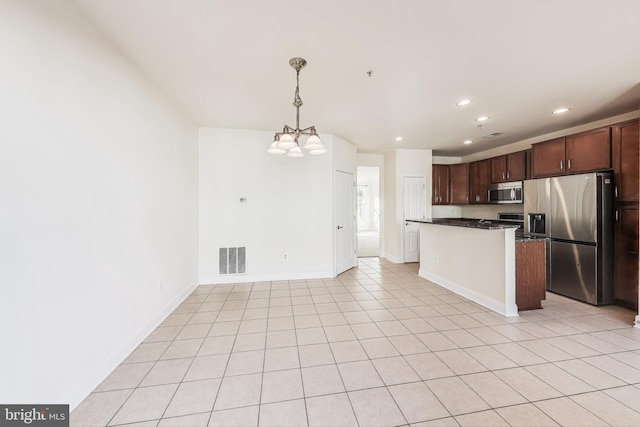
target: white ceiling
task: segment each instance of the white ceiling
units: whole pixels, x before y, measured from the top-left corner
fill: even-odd
[[[319,133],[331,133],[356,144],[360,152],[379,152],[392,148],[428,148],[438,155],[464,155],[638,109],[640,104],[640,0],[480,0],[313,0],[75,0],[80,7],[136,65],[200,126],[280,131],[284,124],[295,126],[295,110],[292,104],[295,87],[295,72],[288,64],[290,57],[301,56],[309,63],[300,73],[301,127],[315,125]],[[571,112],[556,117],[550,112],[561,105],[571,107]],[[455,106],[457,101],[469,97],[475,102],[464,108]],[[481,129],[474,120],[481,115],[491,116]],[[496,131],[505,134],[499,137],[481,138]],[[468,138],[477,142],[467,146],[461,143]],[[396,135],[405,139],[395,143]]]

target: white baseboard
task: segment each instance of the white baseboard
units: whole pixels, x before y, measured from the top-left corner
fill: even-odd
[[[110,354],[100,363],[96,367],[89,375],[85,376],[75,388],[66,394],[66,395],[61,401],[69,403],[70,407],[70,411],[72,411],[130,354],[148,335],[164,321],[171,312],[191,294],[198,284],[195,280],[185,287],[171,302],[166,305],[141,328],[130,337],[120,346]]]
[[[206,277],[200,278],[199,282],[201,285],[208,284],[248,283],[255,282],[284,281],[304,280],[313,279],[328,279],[336,277],[332,272],[324,272],[294,273],[263,274],[261,275],[230,275]]]
[[[519,316],[518,312],[517,305],[506,304],[489,297],[459,284],[446,279],[434,274],[426,272],[420,269],[418,273],[420,277],[427,279],[453,292],[479,304],[506,317],[515,317]]]
[[[640,328],[640,314],[635,317],[634,327],[636,328]]]
[[[384,254],[382,257],[393,263],[398,264],[403,264],[404,262],[404,260],[402,258],[394,256],[388,254]]]

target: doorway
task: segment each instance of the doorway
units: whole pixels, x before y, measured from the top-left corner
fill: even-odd
[[[380,257],[380,168],[376,166],[358,166],[357,171],[356,211],[357,225],[357,257]]]
[[[419,224],[412,222],[407,222],[408,219],[424,219],[426,216],[426,182],[425,177],[404,177],[403,183],[404,215],[404,231],[403,235],[404,249],[404,263],[419,262],[419,252],[420,248],[419,239]]]
[[[354,174],[340,171],[335,171],[334,186],[335,217],[336,275],[337,275],[357,265],[355,245],[356,247],[356,241],[355,237],[356,225],[354,208],[355,186],[355,179]]]

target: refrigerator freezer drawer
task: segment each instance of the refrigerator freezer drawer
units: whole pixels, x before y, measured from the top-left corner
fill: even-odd
[[[598,248],[594,246],[563,242],[551,241],[550,248],[550,262],[551,266],[549,288],[552,292],[592,304],[598,304],[598,295],[597,252]]]

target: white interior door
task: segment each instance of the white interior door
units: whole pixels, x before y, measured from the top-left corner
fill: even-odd
[[[426,216],[426,182],[425,177],[404,177],[404,231],[403,235],[404,243],[404,262],[419,262],[419,224],[405,221],[408,219],[424,219]]]
[[[336,226],[335,230],[336,234],[336,274],[339,274],[355,266],[356,264],[355,244],[356,238],[355,195],[355,179],[354,175],[347,172],[335,171],[335,189],[334,193],[335,201],[335,212]]]

